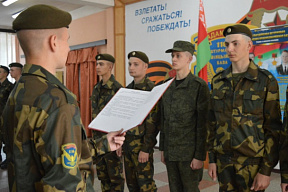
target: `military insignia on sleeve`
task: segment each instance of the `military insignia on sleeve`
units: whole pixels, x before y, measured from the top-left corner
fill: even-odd
[[[77,148],[75,144],[73,143],[67,143],[69,144],[62,145],[62,152],[63,150],[62,159],[62,163],[63,167],[68,168],[66,169],[71,169],[75,167],[76,166],[78,157],[77,156]]]

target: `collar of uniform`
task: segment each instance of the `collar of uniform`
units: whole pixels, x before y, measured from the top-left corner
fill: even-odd
[[[38,65],[30,64],[26,64],[23,66],[23,70],[22,74],[23,76],[32,75],[40,77],[45,79],[51,83],[57,85],[64,93],[66,97],[68,103],[77,105],[76,100],[76,96],[63,85],[56,77],[44,68]]]
[[[115,78],[113,74],[112,73],[109,79],[106,83],[107,84],[103,85],[104,88],[107,89],[112,89],[113,83],[115,82]],[[103,81],[103,80],[100,81],[100,82],[102,86]]]
[[[7,78],[1,83],[0,81],[0,86],[5,87],[9,84],[9,80]]]
[[[194,77],[191,72],[185,77],[185,80],[180,84],[176,87],[176,79],[172,82],[173,84],[176,88],[176,89],[179,88],[187,87],[188,86],[188,82],[194,78]]]
[[[257,80],[258,72],[258,68],[252,60],[250,60],[250,63],[247,70],[244,75],[244,77],[250,80],[258,81]],[[232,64],[225,70],[224,70],[220,77],[220,79],[224,79],[225,78],[227,79],[232,78]]]
[[[143,89],[143,86],[147,84],[148,78],[145,76],[140,82],[136,84],[134,80],[133,82],[134,86],[134,89]]]
[[[244,75],[244,77],[250,80],[257,81],[258,79],[257,80],[258,74],[258,66],[256,66],[256,64],[251,60],[250,59],[250,63],[246,72]]]

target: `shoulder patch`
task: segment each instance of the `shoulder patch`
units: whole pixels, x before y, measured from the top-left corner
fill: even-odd
[[[76,166],[78,157],[77,154],[77,148],[75,144],[73,143],[70,143],[62,145],[62,163],[63,167],[67,168],[68,169],[72,169]]]

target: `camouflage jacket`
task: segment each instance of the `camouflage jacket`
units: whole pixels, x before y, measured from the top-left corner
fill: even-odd
[[[204,161],[206,157],[206,151],[205,146],[207,131],[207,121],[209,101],[209,89],[207,83],[201,79],[189,73],[189,74],[183,82],[176,87],[176,82],[174,80],[163,95],[161,101],[161,119],[160,144],[159,149],[164,152],[165,160],[170,161],[192,161],[193,158]]]
[[[281,135],[280,143],[281,145],[279,155],[280,162],[281,178],[281,183],[288,183],[288,154],[287,156],[288,150],[288,126],[287,128],[288,122],[288,100],[287,102],[288,96],[288,87],[287,85],[286,94],[286,101],[284,111],[283,130],[282,128]]]
[[[209,113],[209,120],[208,145],[209,159],[210,163],[216,163],[216,156],[228,154],[238,158],[237,163],[243,163],[249,159],[260,159],[260,168],[259,173],[269,176],[273,167],[278,163],[279,132],[282,126],[279,99],[279,89],[277,81],[271,73],[264,69],[258,68],[252,60],[249,65],[248,69],[233,90],[232,71],[232,66],[214,76],[211,83],[211,105]]]
[[[3,111],[4,108],[9,95],[12,90],[14,86],[7,78],[2,82],[4,83],[0,83],[0,116],[2,115]]]
[[[94,180],[91,154],[86,138],[86,134],[80,118],[80,111],[75,97],[56,77],[40,66],[27,64],[24,66],[22,76],[11,93],[3,113],[4,125],[4,132],[7,136],[6,140],[7,152],[9,185],[10,191],[30,192],[35,191],[39,192],[44,191],[93,191],[93,182]],[[95,144],[97,152],[101,154],[108,150],[108,145],[107,141]]]
[[[90,98],[92,105],[92,118],[94,119],[100,112],[122,86],[117,80],[116,82],[114,75],[111,75],[111,76],[105,85],[102,85],[103,83],[102,79],[100,82],[99,82],[94,86],[92,94]],[[93,134],[93,138],[96,139],[102,137],[105,133],[93,130],[92,132]]]
[[[153,150],[153,148],[157,142],[156,137],[158,133],[157,125],[155,124],[159,121],[156,120],[157,116],[157,107],[154,107],[148,115],[142,124],[127,131],[123,148],[124,151],[128,151],[136,153],[138,153],[140,150],[147,153],[151,153]],[[133,80],[127,87],[127,88],[132,89],[150,91],[154,88],[154,82],[150,81],[148,77],[145,77],[140,84],[135,84]]]

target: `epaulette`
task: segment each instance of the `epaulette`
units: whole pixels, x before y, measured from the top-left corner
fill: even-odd
[[[120,88],[123,87],[119,82],[115,80],[115,82],[113,82],[116,88]]]
[[[213,80],[223,73],[225,70],[223,70],[218,72],[212,77],[212,81],[210,82],[213,82]]]
[[[150,80],[147,82],[147,86],[152,90],[154,88],[155,84]]]
[[[258,68],[260,72],[261,72],[265,75],[270,79],[272,80],[276,80],[272,73],[269,71],[265,69],[258,67],[260,68]]]

